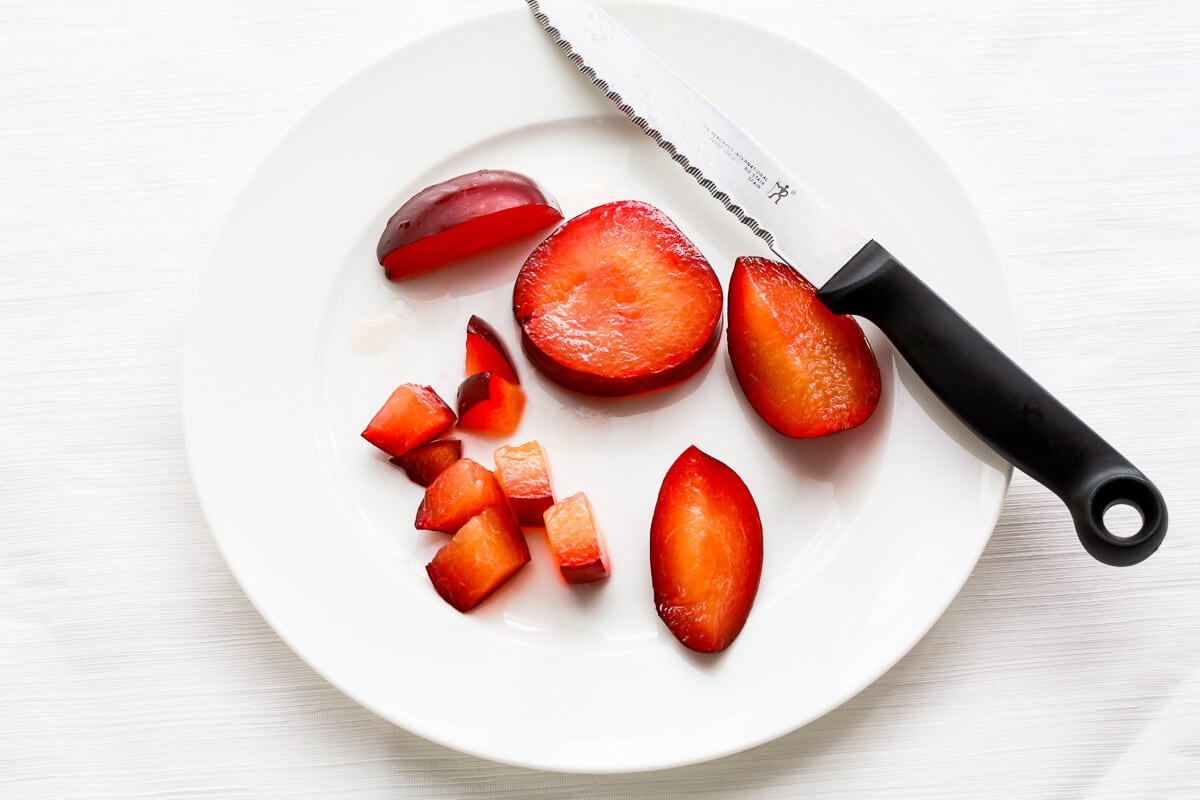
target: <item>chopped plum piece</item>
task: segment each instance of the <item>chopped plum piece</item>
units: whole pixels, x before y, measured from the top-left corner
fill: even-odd
[[[425,569],[440,596],[456,609],[465,613],[483,601],[531,559],[527,541],[506,508],[487,508],[468,520],[436,554]]]
[[[605,579],[610,576],[610,561],[604,541],[596,525],[592,507],[584,493],[578,493],[563,500],[546,510],[544,517],[547,540],[563,578],[570,584],[589,583]]]
[[[401,457],[411,450],[436,438],[454,425],[456,417],[454,413],[431,387],[414,384],[403,384],[393,391],[381,409],[377,412],[361,435],[365,439],[392,456]]]
[[[440,474],[427,488],[416,515],[415,528],[454,533],[469,519],[488,507],[507,507],[506,499],[492,472],[469,458],[462,458]]]

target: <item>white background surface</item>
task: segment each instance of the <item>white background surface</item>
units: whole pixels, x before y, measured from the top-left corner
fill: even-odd
[[[190,288],[227,209],[257,162],[298,116],[354,72],[407,41],[481,13],[524,5],[516,0],[436,2],[0,2],[0,797],[405,797],[867,797],[1192,798],[1200,794],[1200,601],[1199,488],[1200,315],[1200,9],[1190,0],[1007,0],[999,2],[840,0],[738,2],[738,15],[810,46],[864,79],[907,115],[944,156],[979,206],[1008,270],[1027,368],[1158,482],[1171,507],[1172,528],[1161,552],[1140,567],[1115,571],[1085,557],[1055,499],[1023,476],[1016,476],[994,539],[961,595],[934,629],[894,670],[841,709],[796,733],[747,753],[695,767],[607,778],[546,774],[495,765],[433,745],[384,722],[329,687],[280,642],[247,602],[216,552],[192,490],[182,450],[177,384]],[[689,0],[688,7],[730,10],[732,2]]]

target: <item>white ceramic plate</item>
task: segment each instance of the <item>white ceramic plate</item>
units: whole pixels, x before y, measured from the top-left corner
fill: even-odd
[[[462,616],[436,597],[423,568],[445,537],[412,528],[421,492],[358,434],[397,383],[429,383],[451,400],[462,375],[464,328],[472,312],[492,322],[518,353],[510,306],[512,280],[532,241],[407,284],[389,284],[375,261],[374,246],[387,217],[407,197],[429,183],[480,167],[508,168],[534,176],[556,195],[568,217],[606,200],[634,197],[662,207],[708,256],[724,282],[737,255],[765,254],[762,245],[568,67],[525,12],[511,12],[472,22],[408,46],[352,79],[305,117],[263,163],[235,206],[200,282],[187,348],[184,388],[186,439],[198,492],[220,548],[248,596],[283,639],[330,682],[373,711],[431,740],[497,761],[562,771],[631,771],[700,761],[743,749],[789,732],[842,703],[887,670],[925,633],[957,593],[991,534],[1010,472],[939,408],[875,331],[868,329],[884,375],[883,400],[870,422],[854,431],[819,441],[786,441],[757,420],[735,386],[724,347],[696,378],[672,390],[624,401],[590,401],[551,386],[520,360],[529,406],[512,443],[537,438],[549,451],[558,495],[587,491],[609,542],[614,574],[604,586],[572,590],[556,576],[540,533],[529,536],[534,562],[476,611]],[[793,43],[734,21],[674,7],[616,7],[624,23],[817,187],[836,209],[881,240],[1003,347],[1014,341],[1002,281],[986,234],[946,167],[895,112],[846,74]],[[648,528],[658,486],[669,464],[691,443],[731,465],[753,490],[765,524],[765,565],[758,599],[741,637],[722,655],[702,658],[680,647],[654,614],[648,564]],[[467,436],[466,455],[488,464],[496,441]]]

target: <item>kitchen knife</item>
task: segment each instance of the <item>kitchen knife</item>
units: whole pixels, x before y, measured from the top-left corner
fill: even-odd
[[[992,449],[1060,497],[1070,511],[1081,544],[1097,560],[1116,566],[1134,565],[1151,555],[1161,544],[1167,528],[1167,510],[1159,490],[1135,467],[992,344],[879,243],[858,233],[831,213],[806,185],[590,0],[526,0],[536,19],[579,71],[745,225],[762,238],[774,252],[820,288],[817,295],[834,313],[859,315],[872,321],[940,400]],[[1132,506],[1141,515],[1141,528],[1131,536],[1116,535],[1105,526],[1104,514],[1114,505]]]

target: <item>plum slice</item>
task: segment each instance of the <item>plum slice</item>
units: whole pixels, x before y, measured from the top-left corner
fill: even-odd
[[[402,457],[411,450],[434,439],[454,425],[456,417],[454,413],[431,387],[415,384],[403,384],[395,389],[361,434],[363,438],[394,457]]]
[[[468,520],[454,535],[449,542],[440,548],[426,568],[434,588],[444,600],[456,609],[465,613],[481,603],[531,559],[527,541],[506,508],[488,508]]]
[[[460,429],[500,436],[511,434],[518,427],[525,406],[526,396],[521,387],[502,378],[496,374],[486,372],[470,376],[462,382],[457,393],[458,425]]]
[[[795,438],[817,437],[858,426],[872,414],[880,397],[881,385],[879,367],[862,329],[852,317],[834,315],[816,297],[814,286],[788,265],[758,257],[743,257],[736,260],[729,287],[728,351],[737,380],[748,401],[763,420],[784,435]]]
[[[468,321],[466,332],[466,347],[465,371],[467,375],[490,372],[514,384],[520,384],[515,367],[507,348],[494,327],[476,315],[472,315]]]
[[[462,441],[457,439],[446,439],[429,442],[417,447],[400,457],[393,456],[390,460],[393,464],[401,468],[412,481],[423,487],[429,486],[438,475],[462,457]]]
[[[556,204],[533,180],[521,174],[503,170],[480,170],[455,177],[424,188],[401,206],[388,220],[377,246],[377,256],[389,280],[400,280],[516,240],[557,223],[563,217]]]
[[[652,520],[650,536],[650,564],[655,603],[660,618],[683,645],[698,652],[716,652],[727,648],[742,630],[756,596],[763,562],[762,526],[758,510],[747,486],[730,467],[693,446],[684,451],[669,469],[661,485]]]
[[[533,364],[547,377],[567,388],[592,395],[627,395],[660,388],[682,381],[696,372],[710,359],[719,342],[723,302],[722,288],[708,261],[662,211],[643,202],[621,201],[598,206],[568,221],[534,250],[519,272],[514,289],[514,314],[522,330],[522,347]]]
[[[563,578],[570,584],[589,583],[605,579],[610,576],[610,561],[604,541],[596,525],[593,509],[585,493],[576,493],[545,510],[544,517],[547,540]]]
[[[507,507],[507,501],[492,472],[470,458],[463,458],[454,463],[440,474],[426,489],[415,518],[415,527],[419,529],[453,533],[474,516],[489,507]]]
[[[518,446],[502,446],[495,450],[494,457],[496,478],[505,494],[519,525],[523,527],[541,527],[543,523],[543,513],[555,503],[545,454],[538,441],[531,441]]]

